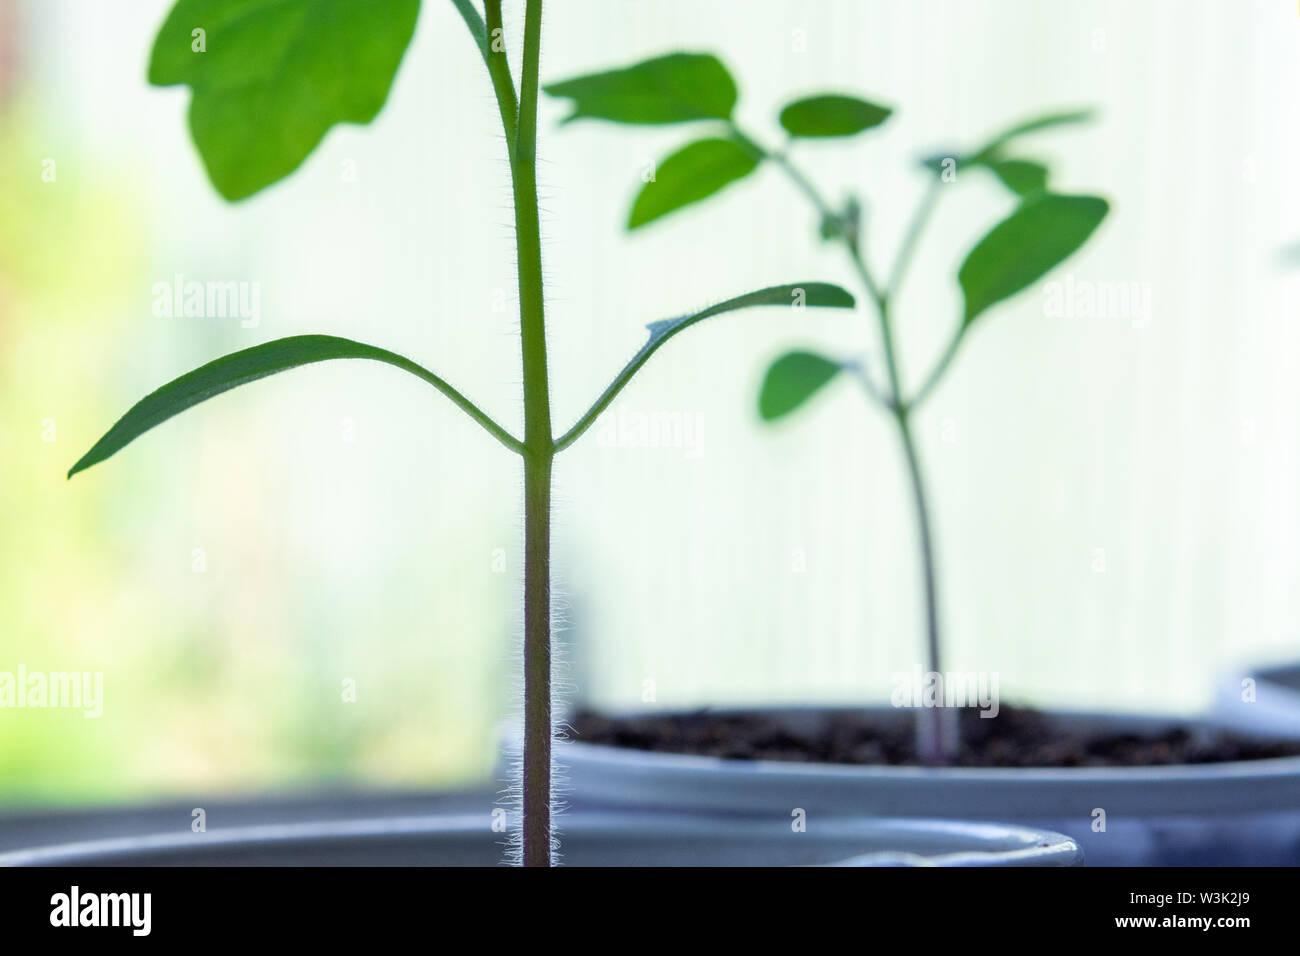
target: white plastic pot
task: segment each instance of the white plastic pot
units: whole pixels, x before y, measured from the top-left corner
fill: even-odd
[[[1090,865],[1283,865],[1300,863],[1300,757],[1209,764],[1122,768],[929,768],[735,760],[651,752],[572,742],[558,748],[572,805],[787,817],[799,808],[813,821],[834,817],[913,817],[1011,822],[1066,834],[1081,845]],[[1175,722],[1150,717],[1058,714],[1051,719],[1076,727],[1155,734]],[[805,729],[826,714],[816,709],[783,709],[769,713]],[[877,712],[881,720],[910,720],[910,713],[886,708]]]
[[[788,819],[744,819],[605,811],[564,813],[559,819],[562,864],[581,866],[781,866],[814,865],[871,866],[1075,866],[1083,862],[1077,843],[1058,834],[1005,825],[948,821],[827,819],[809,821],[805,832],[796,832]],[[504,836],[492,830],[484,814],[401,817],[235,827],[196,834],[182,828],[166,833],[15,850],[0,854],[0,866],[269,866],[290,865],[495,866],[504,859]]]
[[[1262,668],[1232,675],[1220,684],[1215,704],[1215,718],[1226,726],[1245,731],[1293,738],[1300,737],[1300,663]],[[1251,694],[1246,693],[1248,679],[1252,681]]]

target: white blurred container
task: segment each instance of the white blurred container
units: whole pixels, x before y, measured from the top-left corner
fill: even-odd
[[[581,866],[1078,866],[1084,861],[1077,843],[1061,835],[1007,825],[945,821],[832,819],[810,821],[805,832],[794,832],[788,819],[745,819],[608,811],[564,813],[558,818],[562,864]],[[276,824],[217,829],[198,835],[181,828],[165,833],[16,850],[0,854],[0,866],[351,866],[497,866],[505,859],[504,835],[493,831],[485,814],[402,817]]]
[[[1243,731],[1292,738],[1300,737],[1300,664],[1291,663],[1260,668],[1237,673],[1225,679],[1218,688],[1215,704],[1215,718],[1226,726]],[[1247,680],[1253,681],[1253,700],[1246,697]]]
[[[628,809],[789,817],[794,808],[804,809],[810,821],[830,817],[907,817],[983,821],[1000,820],[1066,834],[1081,845],[1090,865],[1300,865],[1300,757],[1205,764],[1111,768],[932,768],[728,760],[568,742],[558,750],[570,801],[574,807],[618,806]],[[1061,713],[1050,718],[1072,728],[1152,734],[1177,725],[1193,731],[1212,726],[1152,717]],[[766,712],[797,727],[818,719],[825,710],[781,708]],[[876,711],[881,720],[910,720],[909,713],[882,707]]]

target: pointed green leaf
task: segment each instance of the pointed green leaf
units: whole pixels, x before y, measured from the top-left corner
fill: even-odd
[[[635,200],[628,220],[627,229],[634,229],[685,206],[711,196],[729,184],[746,176],[757,167],[759,160],[733,140],[716,138],[696,141],[666,158],[655,170],[653,179],[644,185]]]
[[[736,85],[724,65],[711,54],[675,53],[647,60],[627,68],[586,75],[544,86],[543,90],[551,96],[573,99],[574,111],[564,122],[587,117],[632,124],[662,124],[703,119],[729,119],[737,99]]]
[[[1040,193],[1023,201],[1011,216],[999,223],[975,246],[959,270],[959,281],[965,297],[964,325],[968,325],[984,310],[1031,285],[1080,248],[1098,226],[1108,211],[1107,200],[1095,196]]]
[[[729,299],[695,313],[674,319],[659,320],[648,325],[651,337],[647,346],[656,348],[672,335],[707,318],[735,310],[760,306],[785,306],[798,310],[809,307],[854,308],[856,301],[850,292],[832,283],[812,282],[780,285],[766,288]]]
[[[957,151],[935,154],[920,160],[923,166],[935,172],[941,171],[943,159],[950,158],[956,160],[959,168],[966,165],[989,165],[1001,159],[1000,150],[1008,143],[1022,136],[1057,126],[1091,121],[1095,114],[1090,110],[1077,110],[1049,114],[1016,124],[993,138],[976,151],[968,154]]]
[[[852,96],[827,94],[797,100],[789,104],[780,113],[780,123],[792,137],[828,137],[853,135],[880,124],[892,114],[891,109]]]
[[[1027,196],[1046,189],[1049,174],[1046,165],[1028,160],[1007,159],[1003,160],[992,160],[987,165],[1009,189],[1021,196]]]
[[[586,413],[556,443],[556,451],[566,448],[585,432],[654,353],[675,335],[708,318],[736,310],[760,306],[782,306],[801,311],[804,307],[854,308],[855,298],[843,288],[830,283],[810,282],[774,286],[732,298],[700,311],[673,319],[661,320],[648,325],[649,339],[629,361]]]
[[[149,430],[189,408],[231,389],[292,368],[333,359],[372,359],[403,369],[434,385],[466,411],[501,442],[518,451],[519,443],[442,379],[411,360],[390,351],[343,338],[325,335],[301,335],[280,339],[227,355],[179,377],[136,403],[68,472],[68,478],[106,459]]]
[[[149,82],[161,86],[188,84],[194,90],[189,113],[191,133],[212,182],[225,198],[232,201],[249,196],[293,172],[336,123],[369,123],[383,106],[418,17],[418,0],[178,0],[156,38],[149,68]]]
[[[760,392],[758,404],[761,418],[765,421],[773,421],[794,411],[832,380],[843,369],[841,364],[808,351],[792,351],[778,358],[767,371]]]
[[[1022,136],[1054,127],[1091,121],[1095,115],[1092,110],[1076,110],[1048,114],[1019,123],[1009,128],[993,138],[974,154],[970,161],[975,162],[983,162],[1009,142]]]

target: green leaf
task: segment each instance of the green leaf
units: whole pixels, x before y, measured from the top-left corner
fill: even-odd
[[[556,443],[556,451],[566,448],[585,432],[654,353],[676,334],[708,318],[740,309],[761,306],[782,306],[798,310],[808,307],[851,308],[855,306],[854,296],[841,287],[830,283],[808,282],[774,286],[732,298],[700,311],[673,319],[657,321],[648,325],[649,339],[616,376],[591,407]]]
[[[564,122],[587,117],[632,124],[662,124],[703,119],[729,119],[737,99],[736,84],[725,67],[713,54],[675,53],[644,61],[627,68],[586,75],[543,86],[544,91],[551,96],[573,99],[574,111]]]
[[[851,293],[839,286],[831,283],[813,282],[780,285],[766,288],[729,299],[698,312],[674,319],[659,320],[646,326],[652,336],[646,347],[656,348],[672,335],[705,319],[731,311],[758,306],[786,306],[797,310],[809,307],[855,308],[856,302]]]
[[[1090,121],[1096,115],[1090,110],[1077,110],[1048,114],[1016,124],[999,134],[973,153],[965,154],[956,150],[937,154],[922,159],[920,164],[936,173],[941,172],[943,159],[950,158],[956,160],[959,169],[966,165],[981,165],[990,166],[1001,159],[1000,152],[1006,144],[1022,136],[1057,126]]]
[[[943,173],[945,161],[951,160],[959,165],[966,160],[961,155],[953,152],[939,153],[921,158],[920,165],[937,175]]]
[[[972,250],[959,270],[959,281],[965,297],[964,328],[986,309],[1032,284],[1079,249],[1098,226],[1108,211],[1107,200],[1094,196],[1039,193],[1023,201],[1013,214],[995,226]]]
[[[1077,110],[1052,113],[1021,122],[1003,131],[988,142],[971,157],[970,162],[984,162],[1009,142],[1022,136],[1058,126],[1074,124],[1091,121],[1095,115],[1092,110]]]
[[[811,352],[803,351],[792,351],[778,358],[767,371],[759,395],[759,414],[764,421],[773,421],[794,411],[832,380],[842,369],[841,364]]]
[[[780,113],[780,123],[792,137],[828,137],[853,135],[880,124],[892,114],[891,109],[850,96],[827,94],[797,100],[789,104]]]
[[[1028,160],[1008,159],[999,160],[995,159],[986,164],[1009,189],[1021,196],[1027,196],[1046,189],[1049,171],[1045,165]]]
[[[678,209],[712,195],[731,183],[748,175],[757,167],[759,159],[733,140],[714,138],[693,142],[662,161],[655,171],[653,179],[644,185],[635,200],[628,220],[627,229],[634,229]]]
[[[149,430],[187,409],[231,389],[292,368],[333,359],[372,359],[403,369],[432,384],[464,409],[499,440],[516,450],[519,443],[441,378],[401,355],[376,347],[337,337],[324,335],[301,335],[280,339],[224,356],[176,379],[147,396],[130,409],[69,471],[68,478],[106,459]]]
[[[159,87],[186,83],[194,89],[188,117],[192,136],[213,184],[228,201],[245,198],[294,172],[335,123],[369,123],[382,108],[415,26],[420,0],[178,0],[154,41],[148,80]]]

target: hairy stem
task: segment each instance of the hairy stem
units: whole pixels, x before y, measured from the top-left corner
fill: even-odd
[[[551,862],[551,794],[552,738],[550,591],[550,521],[552,457],[549,453],[538,457],[529,452],[524,459],[525,495],[524,742],[522,799],[523,817],[523,866],[549,866]]]
[[[505,48],[502,23],[501,0],[485,0],[486,25],[482,48],[494,90],[513,169],[513,154],[517,137],[518,105]]]
[[[552,761],[550,583],[550,526],[551,474],[554,446],[551,426],[536,169],[537,106],[540,56],[541,0],[527,0],[517,128],[511,162],[518,262],[525,425],[525,599],[524,646],[525,692],[523,780],[523,862],[525,866],[549,866],[551,862],[551,765]]]
[[[462,17],[484,60],[485,64],[490,71],[492,67],[489,57],[489,43],[487,37],[487,30],[483,19],[478,13],[472,0],[452,0],[453,4]]]
[[[514,200],[525,432],[519,451],[524,461],[525,511],[524,628],[524,723],[522,801],[522,865],[551,866],[552,704],[551,694],[550,551],[552,462],[556,451],[551,425],[536,167],[537,108],[540,64],[541,0],[529,0],[526,6],[521,85],[517,99],[506,53],[500,0],[485,0],[486,23],[480,33],[473,10],[461,10],[472,34],[480,44],[490,74],[506,140]]]
[[[525,41],[518,124],[512,169],[518,263],[525,414],[525,446],[536,455],[553,455],[546,344],[539,213],[536,173],[536,146],[541,0],[529,0],[526,14]]]

